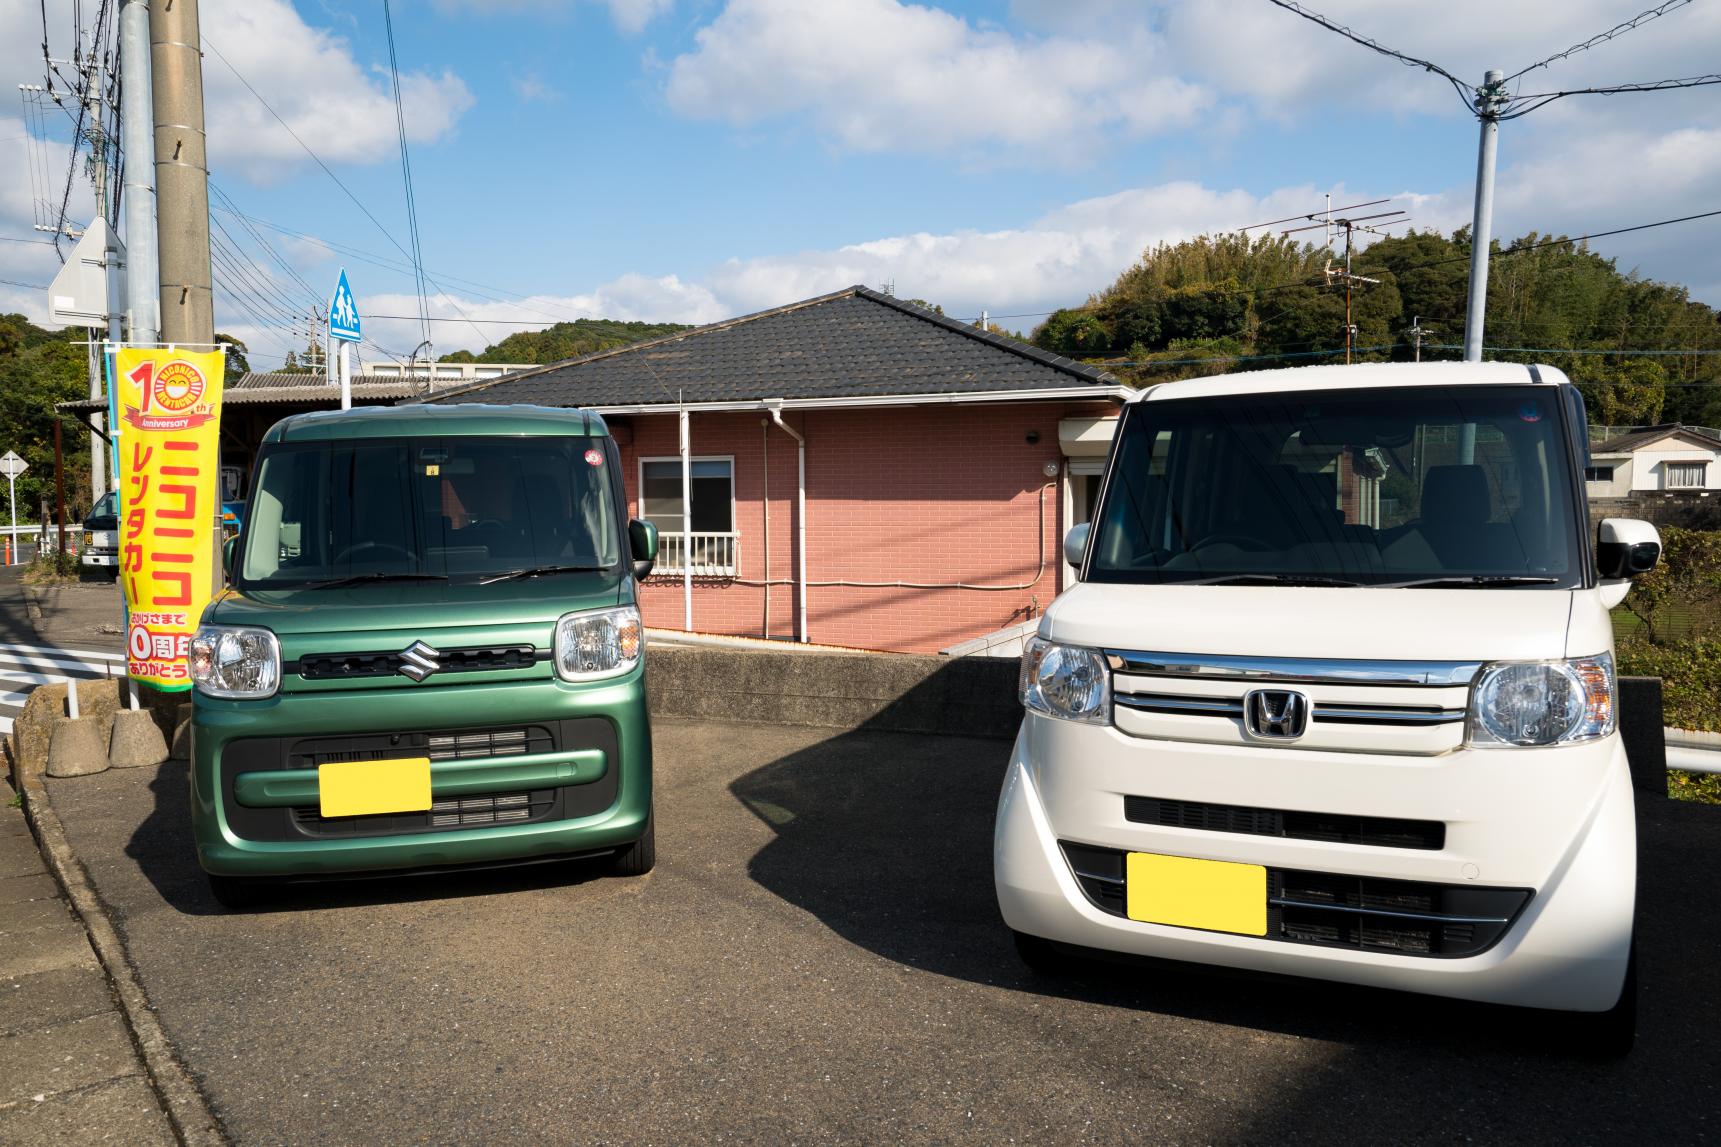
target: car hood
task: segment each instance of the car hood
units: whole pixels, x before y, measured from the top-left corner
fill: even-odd
[[[1539,588],[1435,589],[1142,585],[1080,583],[1053,602],[1040,626],[1040,635],[1068,644],[1169,653],[1379,660],[1475,661],[1557,659],[1568,655],[1568,633],[1575,595],[1588,592]],[[1575,651],[1577,656],[1601,651],[1608,641],[1584,628],[1583,640],[1604,642],[1600,647]]]
[[[227,590],[206,609],[203,619],[208,624],[261,626],[283,639],[328,635],[351,635],[362,647],[364,635],[410,632],[428,641],[435,632],[549,626],[564,612],[627,603],[628,572],[622,569],[550,575],[484,585],[471,582],[383,582],[323,589]]]

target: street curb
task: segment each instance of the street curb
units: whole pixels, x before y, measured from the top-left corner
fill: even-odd
[[[197,1086],[176,1056],[135,973],[123,941],[90,884],[83,867],[74,854],[39,776],[22,777],[23,807],[48,866],[65,893],[69,905],[82,924],[118,1000],[134,1044],[144,1064],[150,1086],[161,1103],[178,1141],[191,1147],[216,1147],[230,1142]]]

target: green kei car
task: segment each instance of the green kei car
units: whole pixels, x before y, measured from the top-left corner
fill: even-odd
[[[236,907],[276,880],[606,855],[618,874],[644,874],[655,860],[651,744],[644,683],[644,633],[634,590],[657,556],[657,534],[648,523],[626,520],[619,451],[600,417],[574,409],[454,405],[320,412],[283,419],[264,436],[241,534],[225,549],[230,585],[206,610],[189,655],[193,680],[191,806],[197,854],[218,901]]]

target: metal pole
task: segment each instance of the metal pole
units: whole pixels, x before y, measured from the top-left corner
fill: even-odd
[[[690,414],[683,407],[679,412],[679,438],[682,479],[682,555],[684,602],[684,631],[693,632],[691,526],[691,497]]]
[[[351,406],[351,386],[348,353],[349,343],[344,339],[339,341],[338,362],[338,371],[340,382],[340,398],[342,410],[349,410]]]
[[[1481,125],[1472,233],[1472,247],[1464,351],[1464,361],[1481,362],[1487,291],[1499,112],[1503,101],[1499,89],[1504,73],[1499,70],[1489,70],[1475,102]]]
[[[54,424],[55,470],[57,513],[56,514],[58,535],[57,540],[57,551],[63,556],[65,550],[65,492],[62,450],[62,428],[60,419],[56,415]]]
[[[158,340],[159,262],[156,226],[155,163],[149,30],[149,5],[146,0],[125,0],[120,13],[120,43],[122,76],[121,129],[124,163],[124,206],[126,253],[124,298],[130,340],[146,346]]]
[[[8,474],[10,515],[11,519],[10,545],[7,549],[8,564],[13,564],[14,552],[18,547],[16,520],[15,493],[15,475]]]
[[[1353,230],[1350,220],[1345,220],[1346,236],[1345,271],[1346,294],[1345,299],[1346,312],[1345,319],[1346,324],[1345,359],[1347,365],[1352,363],[1353,334],[1352,303],[1353,282],[1352,277],[1352,244]]]
[[[159,282],[161,305],[160,338],[170,344],[212,345],[214,335],[212,302],[206,145],[197,0],[174,0],[149,5],[155,135],[155,177],[158,190]]]

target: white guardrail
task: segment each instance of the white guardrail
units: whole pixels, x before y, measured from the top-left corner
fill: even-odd
[[[1721,775],[1721,732],[1702,732],[1671,728],[1664,728],[1667,768],[1688,771]]]

